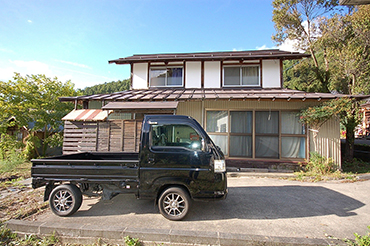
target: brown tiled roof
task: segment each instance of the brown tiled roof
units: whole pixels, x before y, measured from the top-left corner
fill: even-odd
[[[235,60],[245,60],[268,59],[281,59],[285,60],[290,59],[300,59],[304,57],[310,57],[310,54],[304,54],[297,52],[293,52],[283,51],[276,49],[272,49],[270,50],[261,50],[243,51],[213,52],[191,53],[180,53],[158,54],[138,54],[131,56],[114,60],[110,60],[109,63],[122,64],[127,64],[145,62],[156,62],[191,61],[212,61]]]
[[[361,99],[368,98],[370,95],[349,95],[325,93],[310,93],[296,90],[286,89],[205,89],[194,89],[172,88],[166,89],[147,89],[123,91],[110,94],[102,94],[72,97],[61,97],[59,101],[90,101],[92,100],[105,101],[182,101],[219,100],[277,100],[282,99],[287,101],[294,99],[302,100],[311,99],[309,100],[333,99],[343,97],[348,97]]]

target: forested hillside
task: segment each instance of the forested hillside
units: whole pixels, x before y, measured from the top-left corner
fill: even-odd
[[[83,89],[81,91],[83,95],[103,94],[106,94],[111,93],[128,90],[130,89],[130,79],[124,79],[126,80],[121,80],[109,82],[103,83],[105,84],[100,84],[89,87],[86,87]]]

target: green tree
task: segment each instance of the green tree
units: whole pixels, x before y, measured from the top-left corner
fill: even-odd
[[[320,26],[321,36],[317,43],[318,47],[326,50],[329,62],[328,66],[331,72],[330,84],[330,88],[339,92],[352,95],[363,94],[369,94],[370,90],[370,6],[361,6],[344,15],[337,14],[331,18],[324,18]],[[347,108],[342,110],[341,115],[341,123],[345,126],[346,130],[345,160],[351,161],[353,159],[354,143],[354,131],[356,127],[360,122],[358,102],[354,101],[346,104]]]
[[[85,95],[102,94],[107,94],[122,91],[129,90],[130,88],[130,79],[126,79],[121,81],[121,80],[109,82],[105,82],[104,84],[100,84],[89,87],[87,87],[81,90],[81,93]]]
[[[328,66],[331,71],[330,88],[346,94],[356,95],[357,94],[368,94],[370,89],[370,40],[370,5],[366,6],[361,6],[345,15],[341,15],[337,14],[331,18],[324,18],[320,25],[321,35],[317,43],[317,48],[326,50],[328,61]]]
[[[30,150],[35,151],[36,155],[44,155],[48,146],[57,144],[61,145],[61,137],[58,135],[59,129],[63,124],[61,118],[74,108],[73,104],[60,102],[58,98],[65,96],[77,96],[78,94],[75,90],[73,84],[69,81],[62,83],[56,77],[52,79],[48,78],[44,75],[27,75],[23,77],[17,72],[12,79],[7,82],[0,82],[0,104],[2,128],[6,128],[9,117],[15,117],[17,125],[25,128],[29,134],[27,141],[27,145]],[[42,151],[40,154],[36,148],[42,146]],[[41,131],[43,134],[39,134]]]
[[[289,67],[284,71],[285,87],[307,91],[327,92],[334,91],[353,95],[362,93],[369,94],[369,42],[370,10],[369,6],[362,6],[358,8],[349,8],[346,14],[342,11],[333,11],[334,9],[339,10],[336,1],[323,0],[319,1],[299,0],[275,0],[273,4],[274,8],[274,20],[277,33],[273,38],[277,42],[281,43],[288,39],[296,40],[298,48],[311,54],[312,60],[305,60],[294,63],[284,63]],[[345,160],[353,160],[354,138],[354,130],[359,121],[358,104],[355,100],[351,100],[342,106],[348,106],[340,111],[341,122],[346,128]],[[335,14],[329,17],[328,13]]]
[[[329,84],[330,72],[327,65],[328,61],[326,55],[325,50],[317,49],[315,44],[320,35],[319,28],[320,18],[332,12],[338,5],[338,0],[274,0],[272,4],[273,6],[273,21],[275,26],[276,34],[271,38],[279,44],[281,44],[287,40],[294,40],[297,49],[302,50],[311,54],[312,60],[304,62],[301,66],[302,69],[307,70],[307,76],[312,77],[312,73],[316,76],[315,81],[316,80],[314,88],[318,87],[321,92],[329,92]],[[313,81],[308,83],[312,85]]]

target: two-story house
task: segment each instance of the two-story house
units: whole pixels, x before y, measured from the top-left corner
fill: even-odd
[[[309,152],[313,150],[312,134],[308,128],[299,122],[298,111],[311,105],[317,105],[322,101],[344,96],[327,93],[309,93],[283,88],[283,61],[289,59],[308,59],[310,55],[293,52],[288,52],[277,50],[246,51],[135,55],[108,61],[120,65],[130,64],[131,68],[131,90],[109,94],[61,98],[62,101],[74,101],[83,105],[84,110],[76,110],[66,116],[64,154],[79,151],[138,151],[139,131],[144,114],[172,114],[187,115],[196,119],[206,130],[213,140],[224,151],[229,166],[244,167],[265,167],[294,166],[308,158]],[[340,128],[338,119],[332,119],[322,127],[317,140],[320,154],[333,158],[340,166]],[[193,134],[195,133],[177,132],[179,140],[182,134]]]

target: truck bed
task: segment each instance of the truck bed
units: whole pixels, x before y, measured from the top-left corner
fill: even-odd
[[[139,161],[138,153],[106,152],[84,152],[82,153],[72,154],[32,160],[32,164],[31,175],[33,179],[33,187],[36,188],[45,185],[51,181],[56,182],[94,183],[105,184],[113,184],[121,186],[138,182],[138,167]]]

